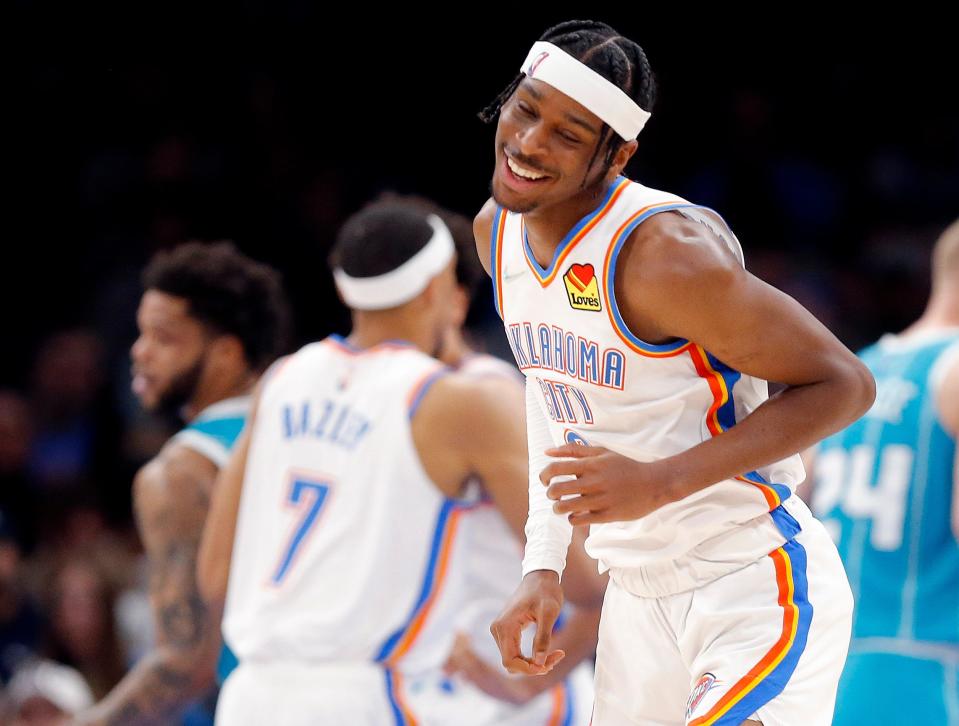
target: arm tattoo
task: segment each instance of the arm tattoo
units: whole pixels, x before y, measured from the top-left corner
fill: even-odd
[[[206,608],[198,591],[195,574],[199,539],[188,541],[172,542],[167,548],[161,562],[156,563],[151,582],[154,600],[159,640],[177,648],[190,648],[200,643],[206,634],[207,618]]]
[[[197,685],[211,679],[219,636],[199,593],[196,581],[197,558],[203,524],[208,508],[207,488],[188,478],[177,482],[177,486],[139,487],[137,519],[149,558],[150,575],[149,590],[156,627],[157,645],[90,714],[95,718],[85,721],[117,726],[142,726],[171,723],[188,703],[202,695]]]

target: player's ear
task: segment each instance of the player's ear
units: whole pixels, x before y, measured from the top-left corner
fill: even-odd
[[[245,352],[241,341],[236,335],[228,334],[222,334],[215,337],[211,343],[210,354],[216,364],[237,365],[235,364],[245,365],[246,361]]]
[[[449,301],[441,301],[440,298],[445,297],[444,282],[442,278],[444,273],[439,273],[430,280],[424,289],[420,296],[425,304],[431,305]]]
[[[449,303],[451,308],[451,324],[458,328],[464,325],[469,309],[470,302],[468,293],[461,286],[457,285],[454,289]]]
[[[626,142],[620,147],[614,155],[613,161],[610,167],[611,179],[622,173],[630,159],[635,153],[638,147],[638,140],[634,140]]]

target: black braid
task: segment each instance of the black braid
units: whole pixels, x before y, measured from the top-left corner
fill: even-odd
[[[656,94],[656,82],[645,53],[639,44],[622,36],[610,26],[602,22],[585,20],[581,21],[574,20],[565,22],[549,28],[539,39],[557,46],[619,87],[642,108],[647,111],[652,111]],[[587,169],[587,176],[605,144],[604,175],[611,165],[616,153],[625,141],[604,122],[596,149]],[[478,116],[483,122],[489,123],[496,119],[503,106],[517,89],[524,75],[520,73]]]

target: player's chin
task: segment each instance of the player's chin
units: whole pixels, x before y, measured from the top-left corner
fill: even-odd
[[[152,413],[158,411],[160,404],[160,397],[157,392],[151,389],[146,390],[135,393],[141,408],[146,411]]]
[[[493,200],[501,207],[512,213],[527,213],[536,209],[539,205],[539,201],[527,195],[522,194],[512,190],[500,180],[494,177],[491,187]]]

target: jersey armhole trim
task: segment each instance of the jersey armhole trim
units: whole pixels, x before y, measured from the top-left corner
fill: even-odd
[[[222,469],[230,457],[230,449],[222,442],[211,436],[190,428],[185,428],[173,436],[173,441],[197,453],[211,461],[218,469]]]
[[[681,339],[663,344],[652,344],[640,339],[629,330],[619,310],[615,296],[615,273],[618,256],[625,242],[633,231],[645,220],[657,213],[698,206],[681,202],[666,202],[648,206],[634,213],[616,232],[608,249],[604,265],[603,282],[607,305],[607,311],[612,327],[623,342],[634,352],[647,357],[672,357],[683,353],[693,345],[689,340]]]
[[[446,366],[442,366],[421,377],[413,387],[408,397],[408,419],[412,421],[425,395],[434,384],[443,377],[452,372]]]
[[[506,219],[506,211],[497,205],[491,230],[490,250],[491,277],[493,288],[494,305],[498,315],[503,319],[502,278],[502,242]]]

